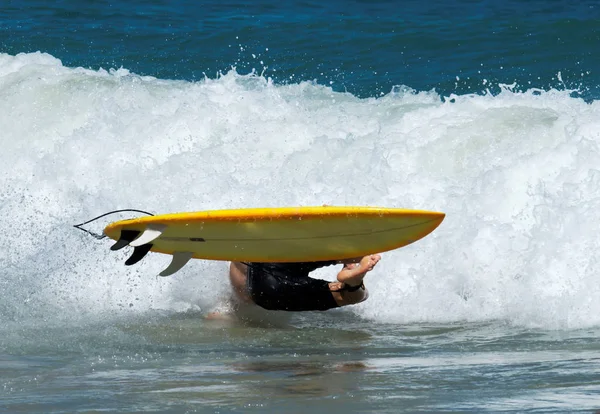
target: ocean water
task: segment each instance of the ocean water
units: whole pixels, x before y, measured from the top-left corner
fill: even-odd
[[[598,229],[600,225],[600,7],[592,1],[451,1],[447,2],[335,1],[250,2],[134,1],[115,3],[103,0],[45,2],[28,0],[3,4],[0,15],[0,412],[88,413],[99,412],[301,413],[310,412],[597,412],[600,408],[600,270]],[[195,260],[171,278],[156,277],[170,258],[152,253],[135,267],[122,266],[128,252],[109,252],[110,243],[75,230],[72,225],[118,208],[137,208],[157,213],[211,209],[321,204],[386,206],[444,211],[447,218],[435,232],[413,245],[386,254],[366,280],[371,298],[360,305],[323,313],[261,315],[250,322],[206,320],[207,313],[228,307],[227,263]],[[90,229],[97,232],[121,214],[90,224]],[[335,270],[320,269],[316,276],[332,280]]]

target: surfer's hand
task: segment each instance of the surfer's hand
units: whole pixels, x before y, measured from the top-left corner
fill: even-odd
[[[354,286],[358,285],[361,283],[367,272],[371,271],[381,258],[380,254],[375,254],[362,257],[358,264],[352,263],[345,264],[343,269],[338,273],[337,278],[338,281]]]
[[[365,271],[371,271],[380,260],[381,258],[382,257],[378,254],[374,254],[376,255],[372,255],[366,256],[361,259],[359,263],[360,268],[365,269],[367,270]]]

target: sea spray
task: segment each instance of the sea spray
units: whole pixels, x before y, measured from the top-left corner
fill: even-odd
[[[0,267],[2,271],[0,321],[35,324],[135,315],[151,311],[208,311],[227,297],[227,263],[195,261],[172,278],[157,277],[170,258],[154,253],[132,268],[122,264],[128,252],[109,252],[110,241],[96,241],[71,226],[112,209],[132,207],[162,213],[210,209],[304,205],[372,205],[445,211],[446,220],[432,235],[406,248],[384,254],[382,261],[366,281],[372,295],[368,301],[349,310],[374,321],[399,323],[501,320],[519,325],[552,328],[576,328],[600,324],[597,229],[600,219],[600,148],[600,108],[597,102],[587,103],[571,96],[570,91],[532,89],[521,93],[504,86],[500,94],[439,96],[436,92],[397,87],[383,97],[361,99],[312,82],[279,85],[258,74],[242,75],[233,70],[216,78],[190,82],[141,77],[123,69],[106,71],[64,67],[58,59],[46,54],[0,55],[0,143]],[[332,278],[333,268],[318,272],[318,276]]]

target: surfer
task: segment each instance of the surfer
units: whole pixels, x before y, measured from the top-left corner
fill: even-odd
[[[232,262],[230,266],[230,279],[233,290],[237,298],[243,303],[248,304],[252,303],[268,310],[299,311],[322,311],[338,307],[360,303],[368,298],[368,292],[364,285],[363,280],[367,273],[373,269],[382,257],[378,253],[358,258],[336,261],[289,263],[252,263]],[[309,277],[309,273],[319,268],[336,264],[343,264],[343,268],[338,272],[336,283]]]

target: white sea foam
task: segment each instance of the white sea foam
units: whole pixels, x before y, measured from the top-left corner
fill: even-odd
[[[0,53],[0,270],[0,321],[67,320],[119,312],[138,313],[153,309],[173,311],[207,309],[216,304],[227,290],[226,263],[195,261],[171,278],[156,278],[170,258],[154,253],[132,268],[122,266],[127,252],[109,252],[110,241],[97,241],[72,228],[73,224],[114,209],[132,207],[161,213],[222,208],[300,205],[373,205],[446,211],[447,218],[437,231],[418,243],[386,255],[368,280],[372,298],[351,311],[383,322],[502,320],[519,325],[566,329],[600,324],[599,240],[600,209],[600,105],[571,97],[568,91],[534,89],[520,94],[506,87],[496,96],[463,95],[447,97],[400,86],[384,97],[363,99],[308,82],[282,86],[258,75],[240,75],[233,70],[218,78],[191,83],[136,76],[123,69],[107,71],[67,68],[51,55],[35,53],[13,56]],[[120,216],[93,225],[95,231]]]

